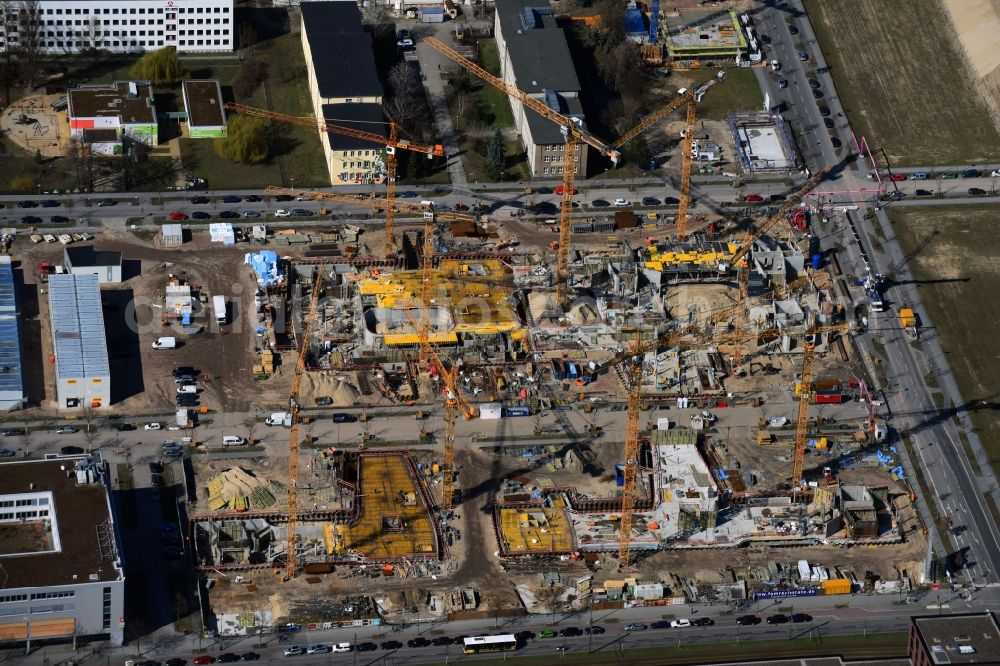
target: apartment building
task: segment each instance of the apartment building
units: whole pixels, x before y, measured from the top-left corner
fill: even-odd
[[[560,113],[584,121],[584,116],[579,97],[580,85],[563,31],[556,25],[554,11],[546,0],[496,0],[495,34],[503,80],[539,100]],[[510,98],[516,128],[526,151],[532,177],[561,178],[563,174],[565,138],[557,125],[526,108],[517,100]],[[586,175],[588,145],[578,141],[575,169],[578,178]]]

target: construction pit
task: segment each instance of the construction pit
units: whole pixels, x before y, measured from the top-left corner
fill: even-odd
[[[287,543],[287,447],[280,430],[264,444],[265,458],[205,461],[196,482],[229,490],[207,490],[208,511],[191,513],[200,569],[212,582],[209,602],[234,633],[251,631],[263,604],[274,622],[313,617],[322,622],[394,620],[553,608],[559,598],[627,604],[654,593],[714,600],[745,598],[772,588],[775,572],[797,567],[784,553],[801,553],[818,571],[783,579],[793,587],[820,589],[827,578],[853,577],[852,589],[873,585],[864,572],[909,588],[924,576],[926,545],[900,459],[877,420],[869,417],[873,399],[862,381],[868,370],[850,340],[864,331],[846,315],[853,296],[823,269],[810,266],[807,237],[779,225],[779,232],[755,240],[749,259],[733,262],[741,237],[730,224],[688,242],[626,240],[573,255],[569,278],[576,291],[568,305],[555,300],[544,249],[522,246],[502,256],[434,259],[428,338],[443,363],[460,367],[457,389],[475,408],[475,416],[456,422],[457,492],[452,510],[442,510],[443,440],[441,373],[418,364],[423,272],[397,264],[293,256],[281,298],[289,343],[299,340],[317,266],[324,272],[299,395],[308,421],[299,463],[298,574],[283,582]],[[617,571],[621,534],[626,398],[632,376],[638,378],[641,400],[636,497],[629,544],[635,582],[628,585]],[[802,359],[807,350],[813,357],[802,484],[792,484]],[[328,412],[312,405],[359,415],[364,423],[336,425],[336,441],[329,439]],[[748,576],[725,567],[748,558],[760,565]],[[740,296],[738,273],[749,269],[746,303]],[[319,599],[336,598],[340,615],[314,604]],[[285,367],[294,363],[289,350],[277,350]],[[665,334],[670,344],[647,344]],[[637,339],[647,348],[631,354]],[[768,556],[780,545],[781,561]]]

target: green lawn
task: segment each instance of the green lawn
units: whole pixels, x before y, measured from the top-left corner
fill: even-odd
[[[993,345],[983,343],[1000,325],[1000,311],[990,305],[1000,299],[1000,237],[988,231],[995,225],[998,210],[990,206],[959,206],[952,209],[939,207],[887,209],[894,228],[930,319],[921,326],[932,326],[938,336],[981,441],[995,470],[1000,474],[1000,422],[994,414],[1000,399],[1000,382],[995,371],[998,355]]]
[[[319,136],[318,131],[305,127],[281,124],[275,127],[279,137],[276,142],[274,156],[266,163],[258,165],[236,165],[215,155],[211,140],[181,140],[181,153],[186,166],[191,166],[195,175],[206,179],[212,188],[236,187],[241,188],[265,187],[269,185],[284,186],[314,186],[330,185]],[[261,59],[269,64],[270,106],[268,102],[267,84],[260,86],[249,98],[236,100],[236,102],[295,116],[314,116],[309,95],[304,58],[299,34],[287,34],[258,44],[252,57]],[[203,66],[227,70],[219,72],[222,81],[230,81],[239,69],[235,65],[230,72],[228,61],[198,61]]]
[[[507,151],[507,158],[503,180],[506,184],[520,181],[525,181],[529,179],[529,172],[525,154],[519,141],[508,141],[506,145]],[[468,181],[488,182],[493,180],[489,173],[487,161],[485,157],[476,151],[473,142],[469,141],[461,146],[463,160]]]
[[[491,85],[482,83],[480,88],[474,95],[480,108],[491,118],[491,126],[506,128],[515,126],[509,100],[506,94]],[[488,71],[496,76],[500,75],[499,57],[495,40],[486,38],[478,40],[478,52],[480,65]]]
[[[731,111],[762,108],[763,96],[752,69],[748,68],[727,68],[724,81],[712,87],[698,106],[698,118],[713,120],[725,120]],[[693,86],[697,86],[714,77],[718,70],[714,69],[707,69],[696,72]],[[677,117],[683,119],[683,110],[678,110]]]

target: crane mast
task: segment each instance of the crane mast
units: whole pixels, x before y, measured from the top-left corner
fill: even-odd
[[[695,121],[696,117],[696,104],[693,97],[688,99],[684,141],[682,151],[681,181],[680,194],[676,220],[677,236],[679,241],[683,241],[686,235],[686,226],[688,210],[690,203],[691,176],[692,166],[692,147]]]

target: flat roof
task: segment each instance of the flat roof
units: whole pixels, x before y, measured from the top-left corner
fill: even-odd
[[[116,117],[124,124],[156,124],[156,112],[153,104],[152,89],[148,81],[135,82],[119,81],[111,84],[82,86],[69,91],[69,118]],[[136,95],[132,96],[130,92],[130,84],[134,84]]]
[[[381,104],[355,104],[331,104],[322,106],[322,116],[331,124],[377,134],[385,134],[385,121]],[[331,149],[336,151],[364,149],[383,149],[384,145],[374,144],[368,141],[332,132],[327,132],[327,141]]]
[[[324,1],[300,3],[302,21],[310,51],[313,68],[320,96],[325,98],[375,96],[383,96],[383,89],[378,77],[374,58],[372,37],[361,27],[360,12],[356,4],[351,2]]]
[[[95,143],[118,142],[121,140],[118,134],[118,130],[109,128],[107,129],[84,129],[83,132],[85,141],[89,143]]]
[[[530,94],[549,90],[561,92],[578,92],[581,88],[569,50],[564,32],[556,23],[553,9],[546,0],[497,0],[495,4],[500,27],[514,72],[517,87]]]
[[[110,372],[98,276],[92,274],[86,275],[63,274],[49,276],[49,301],[51,325],[56,357],[56,378],[109,377]]]
[[[111,527],[113,520],[106,486],[98,480],[92,483],[78,483],[78,475],[73,472],[76,460],[83,461],[85,457],[0,463],[0,496],[27,493],[51,493],[61,549],[57,552],[37,552],[25,555],[0,553],[0,559],[5,575],[0,576],[0,589],[56,586],[120,580],[121,575],[116,536]]]
[[[69,263],[74,267],[109,266],[120,266],[122,261],[122,253],[114,251],[100,251],[95,249],[93,245],[87,245],[83,246],[74,246],[65,248],[65,252]]]
[[[532,110],[525,108],[525,117],[535,144],[552,144],[565,145],[565,139],[558,125],[549,120],[544,119]],[[578,97],[565,97],[557,94],[554,99],[558,100],[559,112],[568,116],[583,119],[584,115],[582,105]],[[554,96],[550,94],[548,99],[552,100]]]
[[[1000,663],[1000,627],[992,613],[986,612],[911,617],[911,625],[935,664]]]
[[[16,291],[10,255],[0,255],[0,410],[4,411],[19,407],[23,403],[24,395],[21,357],[20,350],[18,313]]]
[[[225,119],[221,89],[218,80],[184,80],[182,86],[182,91],[189,127],[219,127],[225,125]]]

